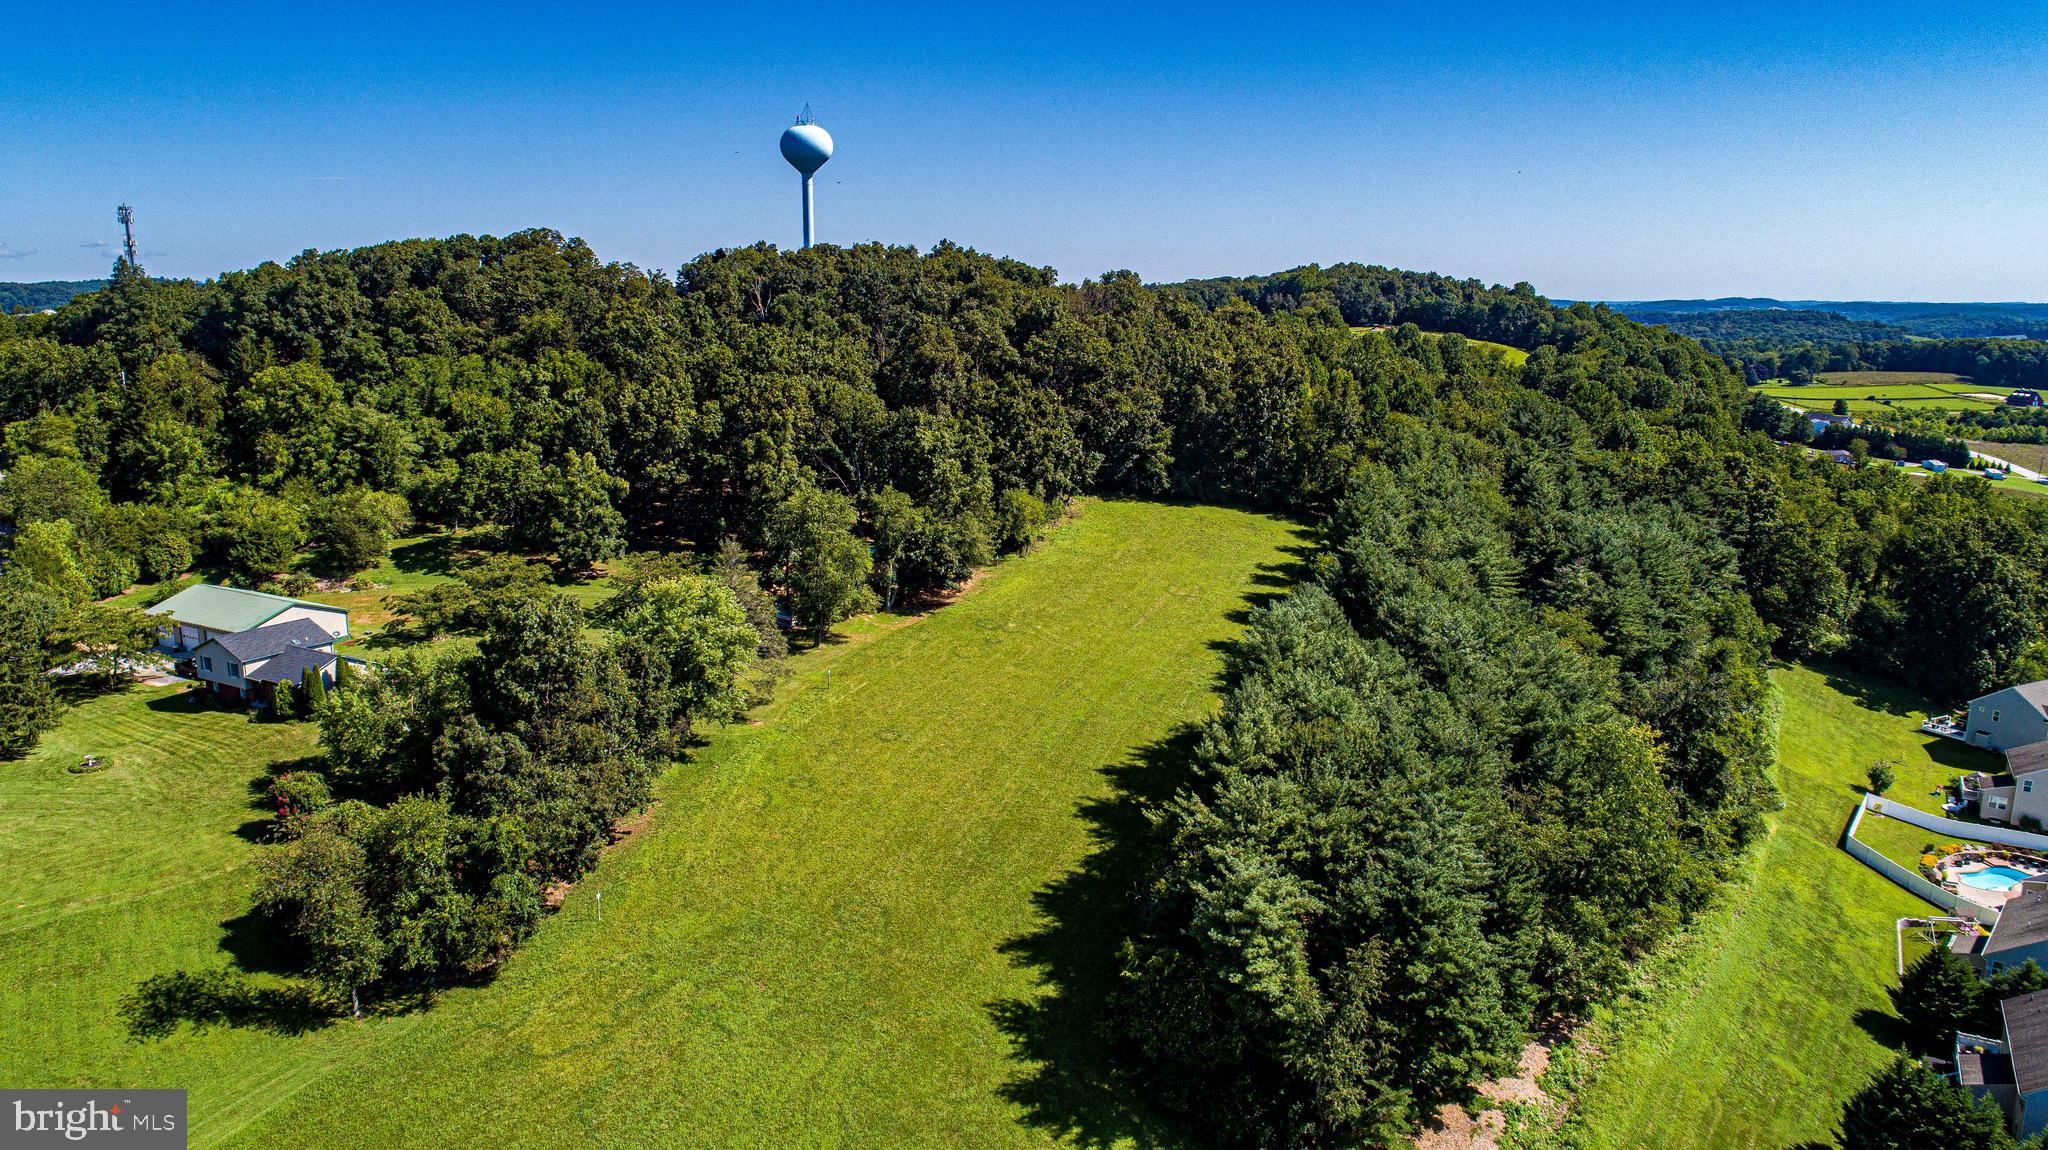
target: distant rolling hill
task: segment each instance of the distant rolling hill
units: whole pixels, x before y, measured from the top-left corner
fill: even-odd
[[[19,310],[32,312],[61,307],[77,295],[101,289],[107,281],[96,280],[77,281],[0,282],[0,314]]]
[[[1909,335],[1937,338],[1982,338],[1993,337],[2048,338],[2048,303],[2006,302],[1956,303],[1865,301],[1783,300],[1766,297],[1723,297],[1714,299],[1676,299],[1641,301],[1605,301],[1610,308],[1643,322],[1660,323],[1687,334],[1737,338],[1782,334],[1792,328],[1809,327],[1817,338],[1876,339]],[[1824,317],[1832,315],[1849,322],[1833,332]],[[1894,331],[1863,326],[1870,324],[1885,325]]]

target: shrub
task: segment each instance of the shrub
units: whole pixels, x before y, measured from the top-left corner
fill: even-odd
[[[301,597],[315,590],[318,583],[309,575],[302,572],[289,572],[261,583],[259,590],[288,597]]]
[[[1868,771],[1869,788],[1871,793],[1881,795],[1895,783],[1895,773],[1890,764],[1881,761],[1872,765]]]
[[[270,785],[269,794],[275,809],[277,838],[286,839],[298,838],[306,819],[331,805],[333,796],[324,778],[318,772],[294,771],[275,776]]]

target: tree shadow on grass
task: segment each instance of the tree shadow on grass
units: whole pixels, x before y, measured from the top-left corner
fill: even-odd
[[[1936,1053],[1939,1049],[1923,1041],[1915,1041],[1915,1035],[1902,1019],[1891,1013],[1864,1006],[1854,1013],[1852,1022],[1881,1046],[1891,1050],[1922,1048],[1924,1053]]]
[[[1231,622],[1241,627],[1249,623],[1253,611],[1283,599],[1312,577],[1313,571],[1309,558],[1313,550],[1288,546],[1280,550],[1290,558],[1276,563],[1262,564],[1253,570],[1249,582],[1253,589],[1242,597],[1242,604],[1228,612],[1225,617]],[[1212,641],[1209,645],[1212,649],[1228,649],[1234,640]]]
[[[1109,1017],[1110,998],[1119,978],[1119,947],[1130,923],[1141,911],[1141,881],[1152,833],[1144,809],[1168,799],[1187,777],[1199,729],[1188,726],[1138,752],[1131,762],[1106,769],[1114,787],[1111,796],[1083,804],[1079,813],[1088,822],[1095,849],[1080,866],[1037,892],[1033,898],[1044,919],[1039,929],[1004,943],[1000,950],[1037,974],[1044,993],[989,1004],[994,1024],[1012,1041],[1022,1072],[1000,1089],[1004,1097],[1024,1110],[1024,1121],[1065,1141],[1095,1147],[1124,1143],[1144,1147],[1190,1144],[1142,1100],[1123,1074],[1117,1054],[1121,1044]]]
[[[393,547],[388,558],[396,570],[410,575],[452,576],[459,558],[467,548],[461,536],[451,533],[443,533]]]
[[[1936,705],[1910,689],[1892,683],[1880,677],[1863,674],[1832,663],[1812,664],[1831,688],[1851,698],[1864,709],[1904,718],[1922,715]]]
[[[121,1003],[120,1016],[134,1041],[165,1038],[186,1023],[202,1030],[219,1025],[257,1028],[287,1035],[302,1035],[326,1025],[337,1013],[337,1005],[311,987],[303,984],[275,985],[260,983],[237,971],[220,970],[196,974],[179,971],[146,979]]]

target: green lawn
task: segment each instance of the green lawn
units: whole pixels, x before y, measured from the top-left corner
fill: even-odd
[[[1810,410],[1828,410],[1836,400],[1845,400],[1851,413],[1859,415],[1901,410],[1990,410],[2002,406],[1999,398],[2010,392],[2010,388],[1974,384],[1968,377],[1947,373],[1870,371],[1829,373],[1816,377],[1819,382],[1800,386],[1781,380],[1768,381],[1755,389],[1780,400]]]
[[[1960,771],[1997,765],[1993,756],[1915,730],[1929,703],[1880,683],[1829,670],[1793,666],[1773,673],[1783,702],[1779,782],[1787,808],[1776,816],[1753,877],[1696,926],[1690,939],[1651,963],[1644,996],[1597,1020],[1590,1035],[1608,1057],[1577,1100],[1575,1117],[1591,1147],[1657,1147],[1661,1150],[1780,1150],[1809,1139],[1830,1143],[1841,1105],[1883,1062],[1897,1037],[1885,991],[1894,982],[1894,919],[1930,908],[1852,858],[1837,845],[1870,763],[1881,758],[1900,764],[1892,798],[1919,803]]]
[[[1070,902],[1115,772],[1212,707],[1219,644],[1237,631],[1248,598],[1285,586],[1299,530],[1270,518],[1225,509],[1094,502],[1036,551],[995,568],[962,601],[921,618],[858,621],[847,640],[795,659],[793,679],[749,724],[726,729],[666,778],[647,828],[614,850],[490,985],[452,990],[433,1009],[292,1033],[252,1026],[189,1030],[143,1045],[125,1038],[114,1005],[141,978],[171,969],[220,969],[248,891],[247,784],[271,760],[307,751],[311,734],[216,713],[153,712],[159,692],[134,691],[79,709],[35,759],[0,766],[0,871],[18,907],[0,930],[0,1080],[18,1085],[121,1084],[190,1087],[194,1146],[443,1146],[541,1146],[1035,1146],[1067,1139],[1159,1145],[1164,1138],[1143,1113],[1101,1087],[1087,1005],[1104,974],[1103,919],[1118,903]],[[116,755],[114,771],[67,777],[61,766],[87,747]]]
[[[1994,845],[1978,840],[1944,835],[1901,821],[1872,813],[1867,815],[1859,826],[1858,839],[1909,870],[1917,868],[1925,847],[1932,843],[1937,852],[1944,846],[1989,846]],[[1908,797],[1892,792],[1887,797],[1927,809],[1938,807],[1938,803],[1931,803],[1919,797]]]
[[[1496,342],[1464,337],[1468,343],[1479,349],[1498,355],[1512,365],[1519,366],[1527,361],[1529,354],[1527,350]],[[1389,326],[1363,325],[1350,328],[1355,333],[1370,331],[1390,332],[1396,329]],[[1438,338],[1447,333],[1425,332],[1424,334]]]

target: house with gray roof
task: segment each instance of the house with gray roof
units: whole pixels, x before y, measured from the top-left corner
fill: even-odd
[[[308,672],[331,684],[338,658],[330,649],[335,639],[319,624],[307,618],[294,618],[286,621],[210,639],[193,651],[189,659],[192,676],[207,684],[217,696],[270,703],[279,682],[301,683]]]
[[[1989,936],[1975,934],[1957,935],[1951,946],[1987,977],[2021,966],[2030,960],[2048,970],[2048,878],[2024,880],[1999,910],[1998,917]]]
[[[1957,1082],[1975,1097],[1992,1099],[2005,1114],[2013,1134],[2025,1141],[2048,1129],[2048,990],[2004,1000],[2001,1006],[2002,1034],[1995,1037],[1957,1033],[1952,1066]]]
[[[197,584],[180,591],[145,611],[161,621],[159,650],[182,660],[211,640],[297,619],[309,620],[319,625],[332,641],[344,640],[349,634],[348,611],[343,608],[251,590],[208,584]]]
[[[1964,740],[1973,745],[2000,752],[2048,740],[2048,679],[2012,686],[1969,701]]]
[[[2048,679],[2009,687],[1971,700],[1960,731],[1949,725],[1925,728],[2004,755],[2007,770],[1997,775],[1979,771],[1963,777],[1960,790],[1964,803],[1974,803],[1977,815],[1986,821],[2048,828]]]

